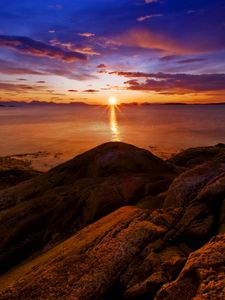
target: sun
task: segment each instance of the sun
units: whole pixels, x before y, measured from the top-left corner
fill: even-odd
[[[117,105],[118,102],[116,97],[113,96],[109,97],[108,102],[108,103],[110,106],[114,106]]]

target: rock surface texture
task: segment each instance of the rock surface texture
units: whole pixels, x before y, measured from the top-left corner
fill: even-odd
[[[199,163],[187,164],[186,152],[179,154],[179,165],[177,156],[168,162],[162,161],[147,151],[123,143],[106,143],[30,181],[1,192],[0,233],[4,238],[0,248],[1,275],[0,280],[0,299],[7,300],[26,299],[68,299],[85,300],[100,299],[104,300],[123,299],[187,300],[192,299],[225,299],[225,161],[223,157],[224,145],[218,145],[209,149],[215,155],[209,159],[208,154],[199,159],[199,147],[196,151]],[[194,149],[190,149],[192,162],[194,157]],[[11,270],[3,272],[13,266]]]

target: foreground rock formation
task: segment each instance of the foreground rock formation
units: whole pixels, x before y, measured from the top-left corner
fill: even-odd
[[[128,204],[134,204],[143,197],[154,195],[167,189],[176,174],[174,167],[145,150],[122,143],[107,143],[91,150],[51,170],[47,173],[36,177],[32,180],[22,183],[13,188],[0,192],[0,235],[2,240],[0,246],[0,274],[36,252],[63,240],[75,233],[80,229],[118,208]]]
[[[218,145],[214,156],[205,155],[201,162],[188,164],[186,151],[168,162],[160,160],[147,151],[121,143],[106,143],[52,170],[46,174],[1,193],[0,227],[4,237],[0,250],[1,268],[2,272],[11,266],[17,266],[8,272],[0,276],[0,299],[94,299],[169,299],[225,299],[225,161],[223,157],[224,145]],[[22,264],[17,265],[22,259],[26,259]],[[192,148],[191,152],[192,162],[194,156]],[[118,193],[112,192],[115,187]],[[6,231],[11,234],[7,238]]]

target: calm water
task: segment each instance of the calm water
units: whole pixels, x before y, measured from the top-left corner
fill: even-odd
[[[181,150],[189,147],[211,145],[221,142],[225,143],[225,106],[167,106],[132,107],[128,107],[117,110],[107,110],[103,107],[70,107],[66,106],[58,107],[35,107],[13,108],[0,108],[0,156],[24,154],[21,158],[32,160],[34,167],[45,170],[62,162],[69,159],[82,152],[102,143],[113,140],[118,140],[133,144],[150,150],[157,155],[165,158]]]

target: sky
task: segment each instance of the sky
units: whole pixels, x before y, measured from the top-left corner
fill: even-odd
[[[26,101],[81,102],[105,104],[109,97],[117,97],[119,102],[174,102],[197,103],[225,102],[225,0],[219,0],[62,0],[22,0],[18,1],[6,0],[0,0],[0,101]]]

